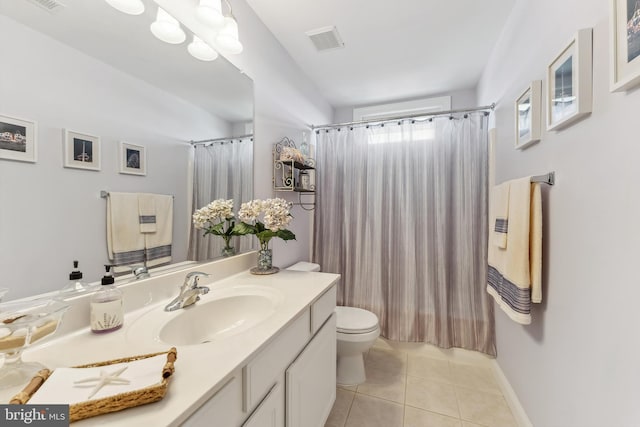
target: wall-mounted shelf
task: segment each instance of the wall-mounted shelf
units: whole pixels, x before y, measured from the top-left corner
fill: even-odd
[[[287,157],[292,154],[299,154],[294,142],[286,137],[274,145],[273,154],[273,187],[275,191],[288,191],[309,194],[315,193],[315,160],[309,157],[294,159]],[[304,205],[312,205],[312,203],[304,203]]]

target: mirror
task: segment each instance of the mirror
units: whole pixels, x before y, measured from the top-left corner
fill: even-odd
[[[192,35],[187,29],[187,42],[172,46],[158,40],[148,31],[157,11],[153,2],[146,2],[147,10],[140,16],[126,15],[112,8],[103,0],[65,0],[63,5],[48,11],[40,0],[0,0],[0,46],[4,58],[12,58],[0,69],[0,116],[25,121],[35,129],[35,154],[28,161],[8,160],[0,154],[0,286],[10,288],[5,301],[60,289],[67,284],[73,260],[78,260],[86,282],[99,280],[108,261],[106,245],[106,200],[100,197],[100,191],[161,193],[174,195],[172,263],[181,263],[187,259],[189,230],[191,225],[191,167],[194,149],[188,141],[235,137],[253,133],[253,85],[250,79],[222,57],[210,62],[196,60],[186,51]],[[84,168],[64,163],[64,134],[81,134],[97,145],[94,168]],[[146,162],[145,175],[122,172],[122,143],[144,148]]]

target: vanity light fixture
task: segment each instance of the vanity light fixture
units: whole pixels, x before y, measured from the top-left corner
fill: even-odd
[[[225,25],[219,32],[215,39],[215,42],[218,47],[226,53],[235,54],[242,53],[243,47],[239,40],[238,31],[238,26],[236,21],[232,14],[225,17]]]
[[[196,15],[198,19],[215,30],[222,28],[225,23],[225,18],[222,12],[221,0],[200,0],[196,11]]]
[[[179,44],[185,41],[186,35],[180,26],[180,22],[163,9],[159,7],[157,12],[156,21],[151,24],[150,28],[153,35],[162,41],[172,44]]]
[[[219,56],[217,52],[201,39],[195,35],[193,35],[193,39],[191,43],[187,47],[188,51],[191,55],[197,59],[204,61],[213,61]]]
[[[140,0],[105,0],[109,5],[121,12],[131,15],[139,15],[143,13],[145,9],[144,3]]]

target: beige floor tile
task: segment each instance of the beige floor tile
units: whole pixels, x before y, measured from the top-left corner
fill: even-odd
[[[405,374],[407,365],[407,354],[399,351],[376,348],[371,348],[365,358],[365,364],[366,368],[370,368],[387,371],[387,372],[395,374]]]
[[[405,403],[411,406],[449,416],[459,418],[460,414],[456,396],[455,387],[452,385],[416,377],[407,376],[406,398]]]
[[[405,406],[404,427],[461,427],[461,421],[458,419],[415,408],[409,406]]]
[[[355,396],[354,392],[345,390],[338,388],[336,391],[336,398],[331,412],[325,425],[325,427],[344,427],[353,401]]]
[[[450,369],[448,360],[437,359],[418,354],[409,354],[408,356],[407,375],[438,381],[453,384],[453,380]]]
[[[517,427],[517,423],[514,418],[503,396],[457,386],[456,391],[460,408],[460,413],[463,420],[479,424],[484,426],[499,427]]]
[[[463,364],[451,362],[450,367],[453,380],[456,385],[462,386],[468,388],[485,391],[501,395],[502,393],[499,386],[492,369],[486,366],[473,365],[469,364]]]
[[[403,406],[395,403],[357,393],[354,400],[347,420],[346,427],[402,427],[403,423]]]
[[[395,373],[366,366],[366,382],[357,386],[357,392],[393,401],[399,403],[404,403],[405,395],[405,375],[401,373]]]
[[[484,427],[484,426],[466,421],[463,420],[462,423],[462,427]]]

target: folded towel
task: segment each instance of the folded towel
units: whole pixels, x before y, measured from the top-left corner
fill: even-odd
[[[494,299],[500,308],[513,320],[522,324],[531,324],[531,302],[541,302],[542,216],[540,189],[539,184],[530,182],[530,177],[510,181],[509,200],[509,231],[507,235],[507,246],[505,250],[489,243],[488,254],[488,261],[489,265],[487,291]],[[494,221],[497,214],[496,208],[494,204],[490,218]]]
[[[492,204],[495,210],[495,219],[493,225],[493,243],[500,248],[507,248],[508,219],[509,205],[509,196],[510,184],[508,181],[493,188],[492,200]]]
[[[173,196],[167,195],[154,195],[156,216],[156,231],[153,233],[143,233],[147,257],[147,265],[149,267],[166,263],[171,261],[172,245],[173,213]]]
[[[107,201],[107,238],[108,254],[111,264],[116,265],[129,265],[137,263],[142,263],[144,259],[145,242],[144,237],[140,232],[138,206],[138,195],[135,193],[124,193],[110,192]]]
[[[139,220],[140,228],[140,233],[155,233],[157,229],[156,224],[156,213],[155,202],[157,195],[145,193],[140,193],[138,196]]]

